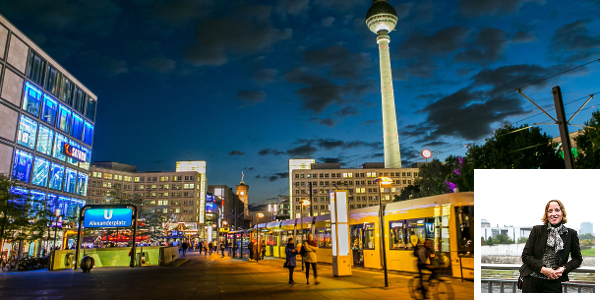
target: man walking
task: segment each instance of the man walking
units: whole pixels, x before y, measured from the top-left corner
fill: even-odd
[[[247,246],[249,251],[249,261],[252,261],[254,245],[254,242],[252,241],[250,241]]]
[[[185,240],[182,244],[182,248],[183,256],[187,255],[186,254],[186,251],[189,247],[189,245]]]

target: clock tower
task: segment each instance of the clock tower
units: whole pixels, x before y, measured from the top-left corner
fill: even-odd
[[[236,185],[236,194],[239,198],[244,204],[244,214],[245,218],[249,218],[248,203],[248,194],[249,186],[244,183],[243,178],[244,176],[242,171],[242,177],[241,181],[239,185]]]

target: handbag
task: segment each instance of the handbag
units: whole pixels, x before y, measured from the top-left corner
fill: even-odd
[[[301,246],[300,255],[304,257],[305,256],[307,252],[305,247],[304,246],[304,245]]]
[[[283,268],[289,268],[289,265],[288,261],[285,261],[283,265]]]
[[[521,275],[520,276],[518,280],[517,288],[520,290],[522,290],[523,278],[525,276]]]

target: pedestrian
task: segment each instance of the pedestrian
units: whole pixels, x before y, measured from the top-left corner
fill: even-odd
[[[252,241],[250,241],[247,246],[249,251],[249,259],[247,260],[252,261],[253,256],[254,242]]]
[[[263,243],[261,252],[262,256],[262,259],[263,261],[266,253],[266,245]]]
[[[225,244],[225,242],[221,242],[220,245],[221,255],[222,253],[222,258],[224,258]]]
[[[317,267],[316,269],[317,261],[317,253],[318,247],[316,241],[313,240],[313,235],[309,233],[307,241],[303,243],[302,247],[304,247],[305,251],[304,259],[306,272],[306,276],[307,284],[309,284],[309,274],[310,268],[312,265],[314,278],[314,282],[316,285],[320,284],[317,278]]]
[[[208,245],[208,248],[209,254],[212,254],[213,248],[213,243],[211,240]]]
[[[299,252],[298,247],[294,246],[293,238],[289,238],[288,241],[287,245],[285,248],[286,259],[287,267],[289,270],[289,278],[288,283],[293,285],[295,283],[293,279],[293,273],[297,263],[296,258],[296,256]]]
[[[189,247],[189,245],[185,240],[182,244],[182,248],[183,256],[185,256],[186,252],[186,251]]]

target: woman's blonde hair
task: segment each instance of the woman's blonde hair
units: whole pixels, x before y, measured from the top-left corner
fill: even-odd
[[[546,204],[545,209],[545,211],[542,220],[546,226],[548,223],[548,216],[547,218],[548,213],[548,209],[551,202],[556,202],[559,206],[562,212],[562,217],[561,224],[563,224],[567,223],[567,214],[564,206],[560,200],[554,199],[556,200],[551,200]]]

